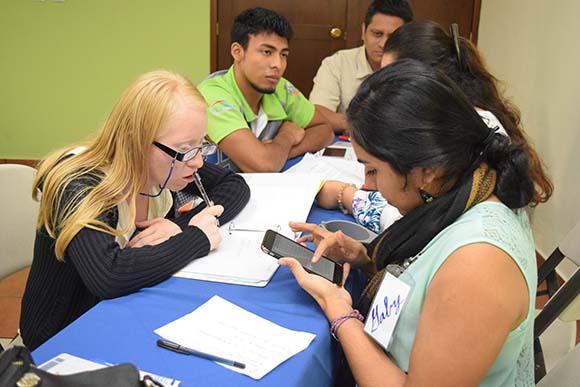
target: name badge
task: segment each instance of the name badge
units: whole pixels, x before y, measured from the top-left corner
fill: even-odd
[[[364,327],[364,331],[386,350],[389,345],[399,317],[411,288],[411,287],[388,272],[386,272],[378,291],[373,301],[371,308],[368,313]]]

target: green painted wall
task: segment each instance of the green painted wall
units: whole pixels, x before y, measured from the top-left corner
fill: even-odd
[[[181,72],[197,83],[210,71],[210,0],[0,0],[0,159],[39,159],[58,147],[87,138],[99,129],[121,92],[140,74],[150,70],[164,68]]]

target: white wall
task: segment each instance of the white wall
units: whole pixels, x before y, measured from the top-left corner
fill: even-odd
[[[580,14],[580,0],[482,0],[478,46],[487,61],[492,73],[505,83],[506,93],[521,110],[523,125],[545,164],[555,186],[555,192],[550,201],[537,207],[531,214],[537,250],[546,257],[580,217],[580,24],[577,19]]]

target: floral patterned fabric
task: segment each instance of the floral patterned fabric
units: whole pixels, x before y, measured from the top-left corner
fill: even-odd
[[[397,209],[389,204],[383,196],[378,191],[371,191],[357,190],[354,195],[352,206],[352,212],[356,222],[378,234],[400,218],[401,216]]]

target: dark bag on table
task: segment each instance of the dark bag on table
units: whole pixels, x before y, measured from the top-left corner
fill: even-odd
[[[163,386],[146,376],[142,381],[136,367],[128,363],[121,364],[96,370],[67,375],[55,375],[37,368],[35,366],[29,351],[26,347],[17,346],[8,349],[0,354],[0,386],[5,387],[98,387],[104,386],[111,387],[144,387]]]

